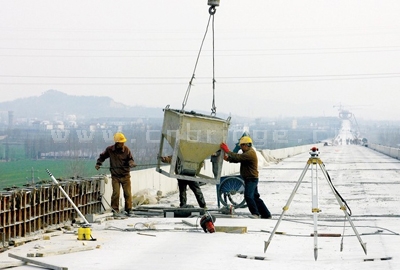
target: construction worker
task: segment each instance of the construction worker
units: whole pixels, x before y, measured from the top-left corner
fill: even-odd
[[[103,163],[108,157],[110,160],[110,169],[112,181],[112,187],[111,206],[115,212],[113,213],[118,213],[120,209],[119,205],[120,191],[121,186],[122,186],[125,203],[124,209],[127,215],[131,214],[132,208],[132,194],[131,189],[130,168],[136,167],[132,154],[130,150],[124,143],[127,141],[123,133],[117,132],[114,136],[114,140],[115,144],[107,147],[104,152],[102,152],[97,160],[95,167],[98,171]]]
[[[187,195],[186,191],[188,186],[193,192],[200,207],[201,208],[206,208],[206,203],[202,192],[199,183],[196,181],[187,180],[181,179],[177,179],[178,183],[179,193],[180,207],[183,208],[192,208],[195,206],[191,205],[187,205]],[[167,163],[170,164],[172,160],[172,156],[167,156],[163,157],[160,157],[160,159],[163,163]],[[200,170],[201,165],[200,163],[199,170]]]
[[[235,153],[230,151],[228,147],[225,143],[221,143],[220,147],[225,153],[224,160],[233,163],[240,163],[240,174],[243,179],[245,183],[245,190],[244,197],[250,212],[253,215],[250,217],[259,218],[269,219],[272,217],[271,214],[261,198],[258,192],[259,173],[258,170],[258,160],[256,152],[252,146],[252,139],[248,136],[243,136],[240,140],[239,144],[241,149],[243,153],[241,154]]]

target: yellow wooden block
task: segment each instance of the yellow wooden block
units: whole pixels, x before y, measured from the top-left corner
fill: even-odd
[[[215,226],[215,231],[217,232],[234,233],[240,234],[247,233],[247,227],[237,226]]]

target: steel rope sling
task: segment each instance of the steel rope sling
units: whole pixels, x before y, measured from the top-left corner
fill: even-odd
[[[212,71],[213,75],[212,80],[213,96],[211,112],[211,115],[215,116],[216,114],[215,97],[215,86],[216,82],[215,77],[215,59],[214,28],[214,15],[216,12],[216,7],[215,5],[211,5],[209,9],[209,14],[210,14],[207,25],[201,44],[196,60],[194,70],[184,97],[182,104],[182,111],[183,113],[188,100],[191,88],[193,84],[193,80],[195,79],[195,74],[204,43],[205,39],[207,35],[210,24],[211,20],[212,22],[212,55],[213,67]]]

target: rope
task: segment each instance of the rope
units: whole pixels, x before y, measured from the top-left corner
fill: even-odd
[[[213,98],[212,102],[211,115],[215,115],[216,113],[215,98],[215,82],[216,84],[215,75],[215,60],[214,33],[214,15],[216,11],[215,6],[211,6],[209,10],[210,15],[208,20],[207,25],[201,44],[196,60],[192,76],[190,80],[182,103],[182,107],[181,111],[184,112],[184,109],[187,103],[190,93],[191,88],[193,84],[193,80],[195,79],[195,74],[199,60],[200,56],[204,43],[205,39],[207,35],[211,19],[212,17],[212,47],[213,53],[212,51],[213,67],[213,76],[212,80],[213,90]]]
[[[212,41],[212,50],[213,68],[213,76],[212,80],[213,90],[213,98],[212,102],[211,115],[215,116],[216,114],[215,97],[215,82],[216,84],[215,75],[215,45],[214,40],[215,42],[214,33],[215,33],[214,28],[214,17],[213,15],[212,26],[212,36],[213,34]],[[211,15],[211,10],[210,13]],[[214,12],[215,14],[215,11]]]

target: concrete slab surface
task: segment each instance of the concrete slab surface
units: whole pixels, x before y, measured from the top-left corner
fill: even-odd
[[[348,205],[356,233],[346,218],[321,171],[317,170],[318,180],[318,207],[320,211],[316,223],[312,211],[312,197],[316,189],[311,187],[311,177],[308,171],[303,178],[295,195],[279,226],[276,225],[310,156],[306,153],[285,159],[276,164],[272,163],[260,170],[259,192],[274,217],[269,220],[248,218],[248,208],[236,209],[234,215],[221,215],[217,210],[217,197],[215,185],[208,184],[202,187],[210,212],[216,215],[216,226],[247,227],[247,233],[205,233],[199,226],[200,216],[182,218],[148,217],[144,216],[115,220],[104,220],[100,223],[93,223],[91,232],[96,241],[85,241],[77,240],[77,228],[58,236],[54,236],[47,240],[36,240],[10,249],[0,254],[0,263],[19,261],[9,257],[9,253],[25,257],[29,254],[65,248],[73,250],[83,246],[95,246],[92,250],[80,251],[57,255],[30,258],[46,264],[69,269],[202,269],[310,269],[400,269],[399,253],[400,229],[400,162],[365,147],[354,145],[342,146],[326,146],[320,149],[319,157],[330,177],[334,186]],[[173,194],[161,200],[159,206],[178,206],[178,194]],[[318,258],[314,258],[314,224],[318,227],[317,248]],[[28,263],[11,269],[41,269],[41,266]],[[276,226],[276,232],[264,254],[264,246]],[[197,205],[192,192],[188,190],[189,203]],[[367,255],[363,250],[357,234],[367,246]]]

